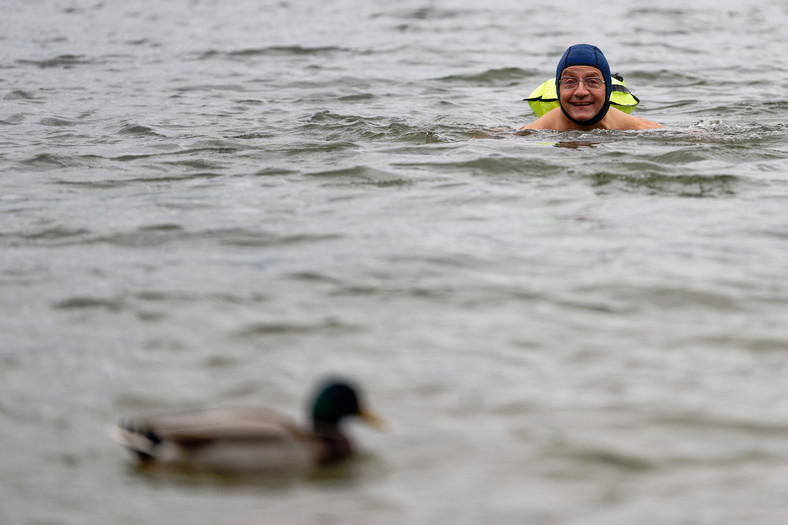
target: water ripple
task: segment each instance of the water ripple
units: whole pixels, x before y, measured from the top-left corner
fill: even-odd
[[[252,48],[230,51],[209,50],[201,52],[198,56],[198,59],[203,60],[213,59],[258,57],[279,56],[285,57],[292,56],[319,56],[332,55],[336,53],[347,52],[351,50],[337,46],[316,46],[312,47],[306,46],[295,45],[291,46],[271,46],[259,48]]]
[[[712,175],[698,174],[686,175],[666,174],[664,170],[652,171],[631,171],[627,170],[618,172],[604,171],[594,171],[588,175],[595,187],[608,190],[613,189],[654,195],[658,195],[700,198],[709,198],[730,197],[736,194],[736,190],[741,181],[739,177],[732,175]]]
[[[0,180],[0,414],[0,442],[3,479],[3,523],[93,523],[105,516],[143,524],[186,508],[182,522],[260,522],[248,504],[275,511],[270,521],[432,523],[787,523],[788,346],[785,341],[788,177],[788,92],[784,81],[786,9],[778,0],[609,3],[597,10],[578,0],[537,7],[521,2],[313,2],[238,0],[42,1],[6,0],[2,20]],[[297,413],[315,379],[330,371],[356,376],[395,431],[359,434],[362,455],[346,467],[278,484],[270,491],[222,479],[159,479],[125,469],[125,452],[89,435],[131,409],[160,410],[219,403],[268,403]],[[517,132],[534,117],[521,99],[547,77],[580,28],[602,28],[594,38],[642,101],[635,114],[665,123],[666,129],[628,132]]]
[[[43,59],[20,59],[15,62],[21,65],[29,65],[44,69],[53,68],[60,68],[69,69],[77,66],[98,64],[103,62],[97,59],[87,58],[83,55],[62,54],[54,57]]]
[[[533,78],[534,75],[538,75],[540,71],[534,70],[526,70],[519,68],[510,67],[504,68],[490,69],[478,74],[458,75],[452,75],[436,79],[437,81],[449,83],[453,83],[465,85],[516,85],[524,80]]]

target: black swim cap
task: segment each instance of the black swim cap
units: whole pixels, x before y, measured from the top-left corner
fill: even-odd
[[[601,72],[605,81],[606,92],[605,104],[597,114],[589,120],[583,121],[579,121],[571,117],[561,104],[561,109],[565,116],[575,123],[582,126],[590,126],[602,120],[608,111],[610,104],[610,98],[612,91],[612,80],[609,65],[604,55],[601,50],[594,46],[586,44],[577,44],[569,47],[563,55],[558,64],[556,72],[556,90],[560,105],[560,80],[563,70],[570,66],[581,65],[595,67]]]

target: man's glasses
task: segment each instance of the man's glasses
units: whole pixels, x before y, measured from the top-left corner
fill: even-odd
[[[560,79],[560,85],[568,90],[572,90],[577,88],[582,81],[586,88],[590,90],[596,90],[603,89],[605,84],[605,80],[598,77],[590,77],[582,80],[574,77],[564,77]]]

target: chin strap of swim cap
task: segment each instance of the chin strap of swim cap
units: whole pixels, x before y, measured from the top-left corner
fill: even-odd
[[[610,105],[610,98],[612,91],[612,80],[608,63],[603,53],[597,47],[586,44],[572,45],[567,49],[558,64],[556,72],[556,89],[560,107],[564,115],[571,121],[580,126],[591,126],[602,120],[608,112]],[[570,66],[583,65],[597,68],[602,74],[605,81],[606,91],[605,104],[595,116],[588,120],[580,121],[572,118],[560,102],[560,80],[563,70]]]

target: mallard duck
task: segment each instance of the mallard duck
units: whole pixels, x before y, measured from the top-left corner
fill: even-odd
[[[111,433],[114,439],[134,453],[142,466],[169,465],[228,471],[274,471],[306,469],[340,461],[353,454],[353,446],[339,426],[345,417],[356,416],[379,428],[381,421],[377,416],[365,410],[356,389],[348,381],[332,380],[319,389],[313,403],[311,412],[312,430],[299,428],[284,417],[268,410],[243,408],[235,409],[216,409],[127,420],[112,428]]]

